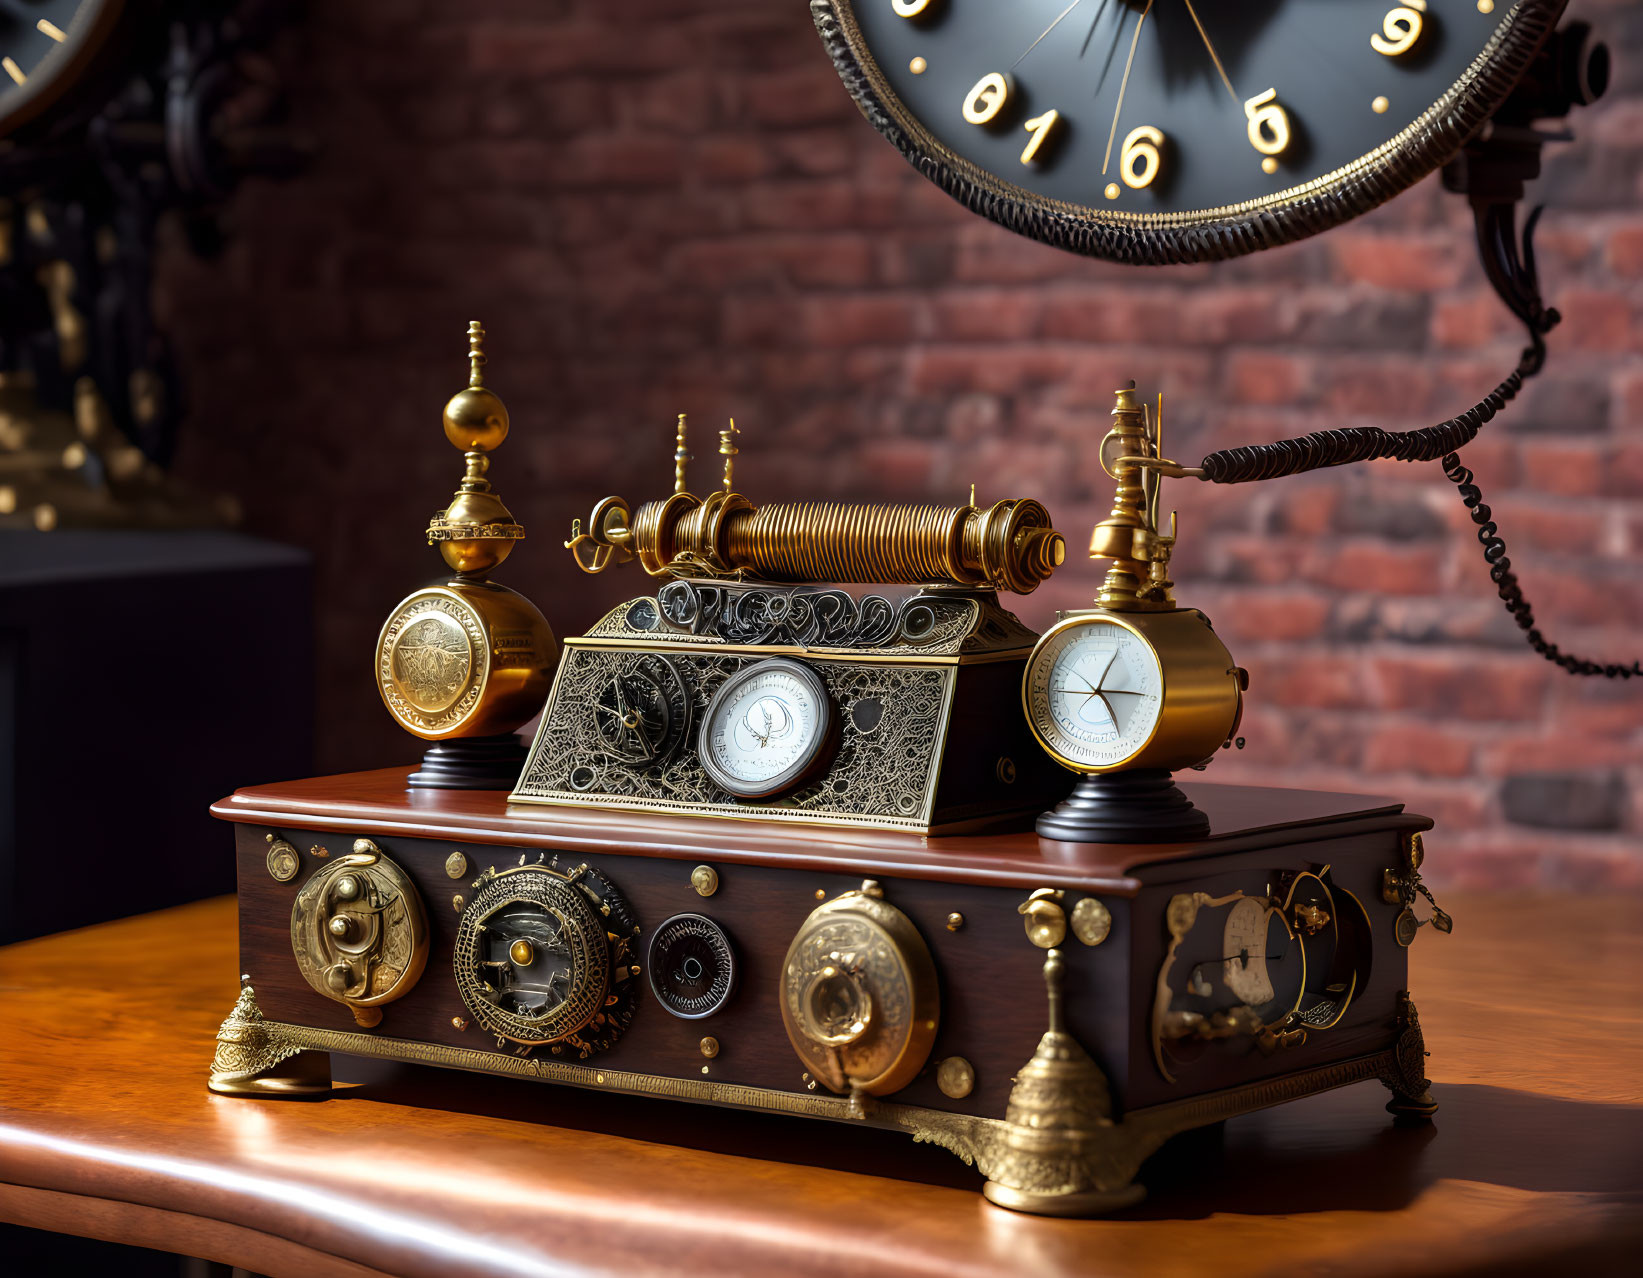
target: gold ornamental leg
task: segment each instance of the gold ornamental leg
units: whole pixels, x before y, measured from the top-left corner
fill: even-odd
[[[1064,1025],[1062,981],[1064,963],[1059,949],[1047,952],[1044,970],[1049,1006],[1049,1025],[1032,1059],[1019,1072],[1008,1103],[1005,1129],[990,1152],[984,1196],[996,1205],[1020,1212],[1061,1216],[1087,1216],[1118,1210],[1140,1201],[1146,1190],[1132,1181],[1139,1164],[1155,1143],[1132,1140],[1133,1133],[1110,1119],[1110,1094],[1105,1076]]]
[[[297,1099],[319,1099],[331,1094],[330,1053],[309,1051],[283,1038],[278,1028],[264,1021],[247,976],[242,976],[242,987],[236,1003],[219,1030],[207,1088],[214,1093],[231,1096]]]
[[[1407,991],[1399,993],[1397,1020],[1401,1032],[1394,1050],[1393,1062],[1381,1075],[1381,1080],[1393,1094],[1386,1108],[1400,1124],[1421,1125],[1429,1122],[1438,1107],[1430,1092],[1430,1080],[1425,1077],[1426,1050],[1417,1011]]]

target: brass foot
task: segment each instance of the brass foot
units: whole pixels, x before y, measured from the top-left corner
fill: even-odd
[[[1083,1216],[1118,1210],[1138,1202],[1146,1192],[1131,1179],[1150,1147],[1129,1139],[1129,1132],[1111,1120],[1108,1080],[1065,1026],[1062,983],[1065,962],[1059,949],[1048,950],[1044,967],[1049,1012],[1047,1028],[1032,1059],[1021,1069],[1010,1094],[1004,1130],[987,1154],[985,1196],[993,1204],[1012,1210],[1044,1215]]]
[[[1135,1183],[1113,1191],[1093,1190],[1063,1194],[1035,1192],[1015,1189],[989,1181],[984,1185],[983,1193],[987,1200],[999,1206],[1024,1213],[1068,1217],[1086,1217],[1117,1211],[1134,1205],[1145,1197],[1145,1188]]]
[[[1406,1096],[1393,1089],[1393,1098],[1385,1107],[1387,1112],[1393,1115],[1399,1125],[1426,1125],[1439,1107],[1428,1092],[1419,1097]]]
[[[1424,1063],[1427,1054],[1417,1010],[1405,990],[1399,994],[1397,1017],[1400,1032],[1391,1065],[1381,1073],[1381,1080],[1394,1096],[1385,1108],[1402,1124],[1420,1125],[1428,1122],[1438,1108],[1430,1093],[1430,1080],[1425,1077]]]
[[[217,1094],[242,1097],[321,1098],[331,1093],[329,1053],[303,1050],[299,1045],[286,1041],[263,1019],[247,976],[242,976],[242,987],[236,1003],[219,1030],[207,1088]]]
[[[332,1090],[329,1053],[304,1051],[291,1056],[269,1070],[247,1076],[213,1070],[207,1085],[211,1092],[227,1096],[295,1099],[321,1099],[328,1096]]]

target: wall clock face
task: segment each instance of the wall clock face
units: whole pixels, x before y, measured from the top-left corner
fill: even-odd
[[[1033,238],[1114,260],[1154,263],[1226,257],[1299,238],[1353,217],[1397,193],[1448,159],[1501,102],[1550,30],[1565,0],[1132,0],[812,0],[813,16],[842,76],[867,115],[925,174],[974,210]]]
[[[0,137],[45,110],[77,81],[82,71],[102,48],[124,6],[122,0],[0,0]]]

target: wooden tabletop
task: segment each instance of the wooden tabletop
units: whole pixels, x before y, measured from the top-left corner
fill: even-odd
[[[1445,899],[1458,922],[1452,938],[1421,933],[1411,957],[1440,1114],[1431,1129],[1394,1129],[1379,1086],[1361,1085],[1229,1122],[1223,1132],[1183,1137],[1142,1170],[1150,1198],[1116,1219],[1068,1222],[1013,1215],[983,1202],[977,1177],[948,1155],[890,1133],[405,1067],[353,1084],[323,1103],[225,1099],[204,1089],[215,1032],[237,989],[233,901],[211,901],[0,949],[0,1220],[178,1251],[274,1275],[495,1275],[701,1273],[736,1275],[1248,1274],[1625,1273],[1643,1245],[1643,910],[1626,899]]]

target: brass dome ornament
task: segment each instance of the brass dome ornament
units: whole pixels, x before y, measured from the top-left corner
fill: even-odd
[[[432,516],[425,534],[455,575],[448,583],[418,590],[401,601],[383,627],[376,650],[376,679],[385,705],[401,728],[432,744],[408,784],[413,788],[510,789],[526,756],[517,728],[538,711],[548,692],[559,649],[551,628],[536,607],[518,593],[488,580],[488,574],[505,560],[524,533],[487,479],[491,455],[509,436],[509,412],[500,397],[484,383],[483,329],[478,321],[469,322],[470,384],[450,399],[442,413],[445,437],[464,454],[465,473],[449,504]]]
[[[1102,1188],[1099,1151],[1114,1142],[1110,1098],[1106,1077],[1065,1025],[1063,981],[1064,963],[1060,949],[1049,949],[1045,955],[1044,974],[1049,1007],[1048,1026],[1033,1057],[1018,1073],[1006,1109],[1007,1127],[995,1152],[983,1193],[988,1200],[1007,1209],[1073,1217],[1114,1210],[1133,1204],[1145,1195],[1142,1186],[1124,1184],[1118,1189]]]

